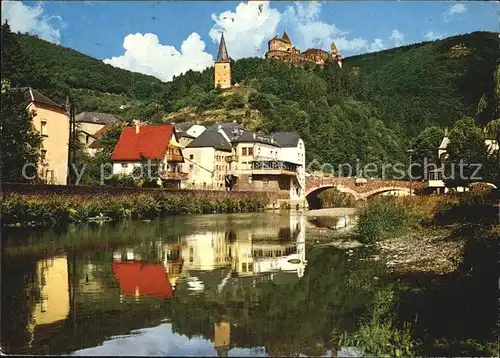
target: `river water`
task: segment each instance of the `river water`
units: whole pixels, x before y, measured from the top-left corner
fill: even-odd
[[[3,352],[10,354],[137,355],[267,356],[292,355],[336,356],[341,348],[335,346],[334,336],[354,329],[357,321],[371,301],[378,282],[374,277],[382,274],[382,268],[372,262],[359,259],[367,255],[363,247],[350,252],[326,245],[313,228],[317,223],[300,214],[256,213],[244,214],[185,216],[159,220],[75,225],[64,229],[40,230],[2,229],[2,291],[1,344]],[[332,227],[341,227],[346,218],[340,218]]]

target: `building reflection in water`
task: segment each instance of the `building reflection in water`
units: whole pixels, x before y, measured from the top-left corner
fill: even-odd
[[[35,338],[35,331],[45,331],[44,327],[55,326],[59,325],[68,317],[70,310],[70,296],[68,274],[68,260],[66,255],[39,260],[36,264],[36,279],[35,284],[38,288],[40,292],[40,299],[33,305],[32,312],[32,318],[29,326],[29,330],[32,335],[32,341]],[[36,334],[38,338],[41,334]]]
[[[214,324],[214,347],[219,357],[227,357],[230,345],[230,329],[231,327],[229,321],[225,321]]]
[[[224,232],[211,232],[199,233],[187,236],[180,243],[163,245],[162,252],[163,264],[169,275],[170,282],[174,288],[179,278],[186,283],[186,288],[195,294],[204,290],[205,284],[201,276],[206,272],[229,267],[230,271],[226,277],[222,278],[218,286],[220,291],[231,277],[246,277],[266,274],[274,279],[273,273],[278,272],[295,273],[300,279],[304,274],[307,262],[305,258],[305,216],[290,216],[290,220],[286,227],[282,227],[239,230],[237,233],[229,229]]]
[[[176,243],[163,244],[161,240],[149,243],[154,247],[154,257],[145,257],[143,248],[125,248],[113,254],[112,270],[124,296],[139,297],[145,295],[166,299],[171,298],[180,278],[186,285],[186,289],[194,294],[204,291],[206,284],[203,277],[205,273],[220,269],[230,270],[226,276],[221,278],[218,284],[220,292],[231,277],[245,277],[261,275],[274,279],[275,272],[295,273],[299,279],[304,275],[305,267],[307,263],[305,257],[305,216],[292,216],[284,226],[241,229],[236,232],[232,230],[201,232],[185,236]],[[151,259],[157,263],[147,263]]]
[[[169,299],[173,297],[173,289],[168,279],[168,275],[165,268],[162,264],[157,264],[149,263],[134,259],[130,260],[129,258],[133,257],[128,249],[127,254],[127,260],[123,260],[116,252],[113,256],[112,270],[119,284],[123,296],[129,296],[137,298],[141,296],[150,296],[162,299]]]

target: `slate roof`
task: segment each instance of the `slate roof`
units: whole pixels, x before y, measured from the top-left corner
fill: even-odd
[[[172,123],[173,126],[174,124],[175,130],[176,132],[180,134],[184,133],[185,132],[191,128],[191,127],[196,124],[189,122],[184,122],[180,123]]]
[[[294,132],[277,132],[273,134],[273,136],[278,143],[279,143],[281,147],[297,147],[300,137],[298,133]]]
[[[232,147],[230,143],[226,140],[222,134],[216,131],[205,130],[201,135],[186,146],[186,148],[195,148],[208,147],[212,147],[218,150],[231,151]]]
[[[231,59],[228,54],[226,45],[224,37],[224,34],[222,34],[217,57],[215,62],[229,62],[232,60]]]
[[[26,96],[28,101],[30,102],[42,104],[47,106],[54,107],[62,109],[65,107],[59,104],[58,104],[50,99],[39,92],[31,88],[27,88],[29,89],[26,92]]]
[[[285,30],[282,38],[283,42],[284,41],[290,44],[291,44],[291,40],[286,31]]]
[[[119,121],[117,118],[110,114],[95,112],[82,112],[75,116],[75,122],[93,123],[106,125],[107,124],[113,124]]]
[[[141,155],[148,159],[163,159],[168,145],[173,132],[175,128],[170,124],[164,125],[147,125],[141,126],[138,134],[137,135],[135,126],[124,127],[122,132],[112,155],[112,159],[116,161],[137,161],[141,160]]]
[[[280,144],[271,136],[256,133],[248,131],[244,131],[240,136],[232,140],[233,143],[245,142],[254,143],[259,143],[268,144],[276,147],[280,147]]]
[[[231,140],[234,136],[234,135],[233,131],[238,130],[238,134],[237,134],[239,137],[239,129],[243,130],[242,126],[240,124],[232,122],[227,122],[225,123],[217,123],[207,127],[205,131],[213,131],[217,132],[220,128]]]

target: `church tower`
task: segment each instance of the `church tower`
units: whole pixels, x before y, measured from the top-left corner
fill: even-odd
[[[215,87],[219,86],[223,89],[231,87],[231,72],[230,65],[231,59],[228,55],[224,35],[222,34],[220,43],[217,57],[215,61]]]

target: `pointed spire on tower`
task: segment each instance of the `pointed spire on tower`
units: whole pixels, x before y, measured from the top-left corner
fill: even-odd
[[[286,31],[285,30],[282,38],[283,42],[284,41],[291,44],[291,40]]]
[[[228,54],[224,37],[224,34],[222,33],[217,57],[215,62],[229,62],[232,60],[231,59],[228,55]]]

